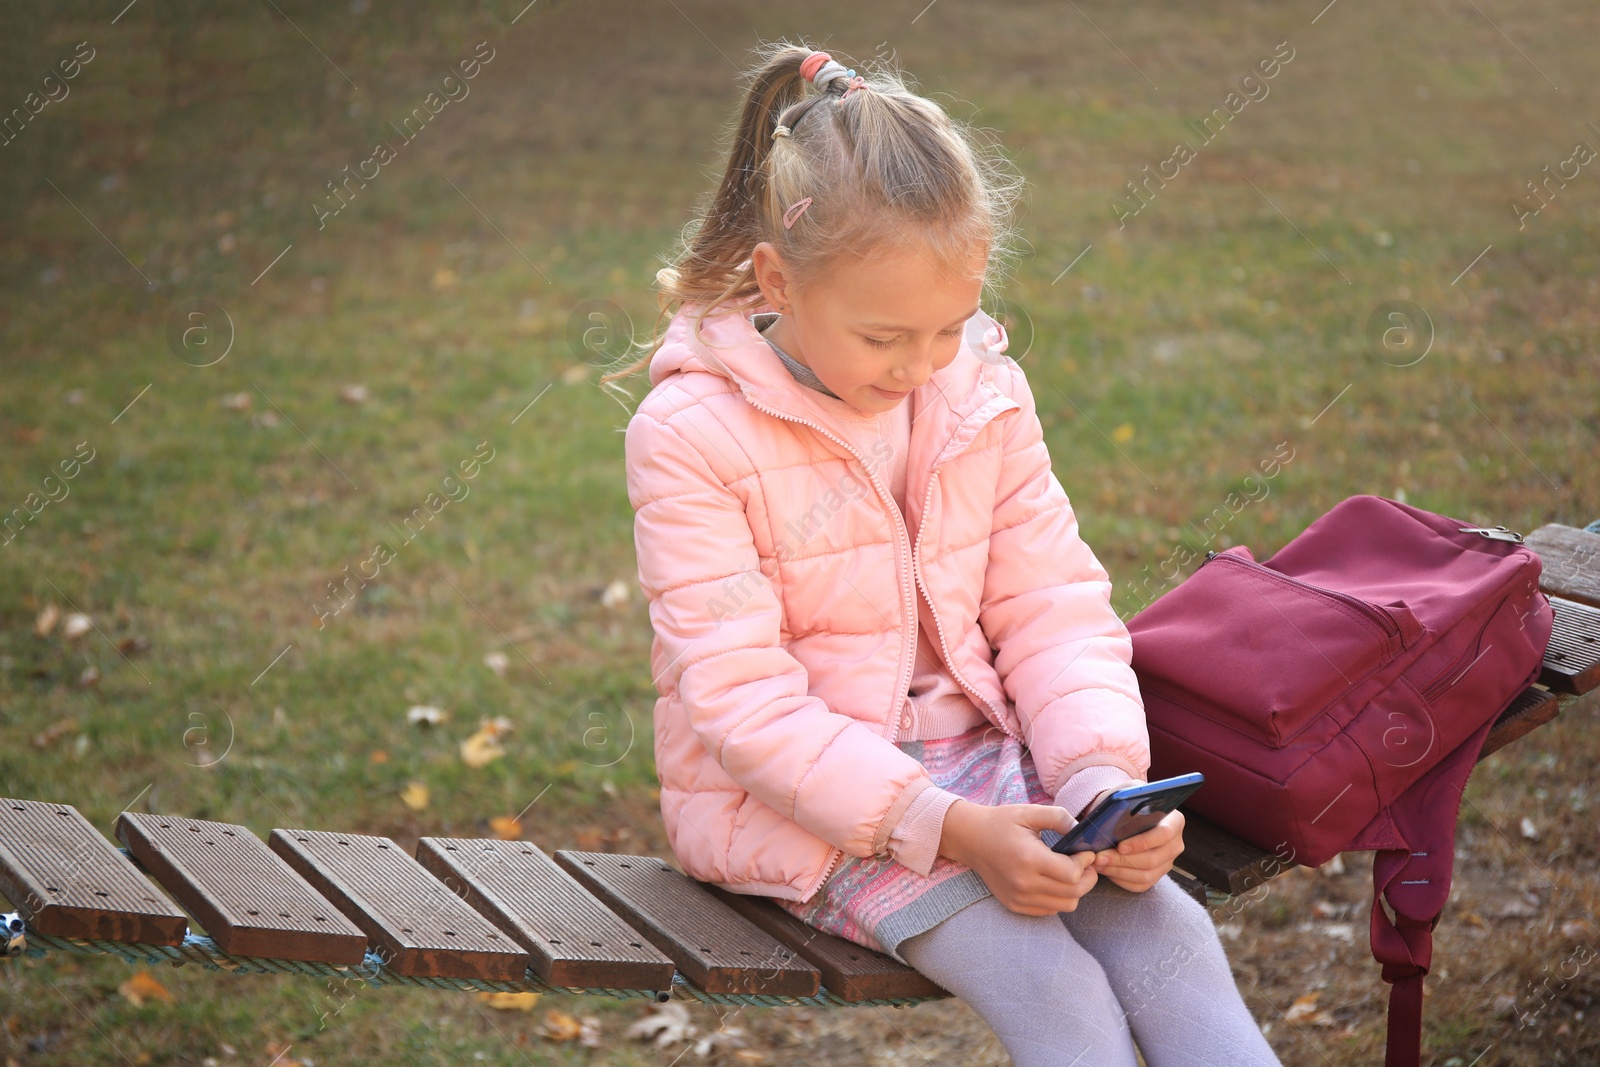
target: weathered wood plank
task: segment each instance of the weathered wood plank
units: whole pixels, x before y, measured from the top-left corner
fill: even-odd
[[[719,886],[695,882],[772,937],[796,950],[798,954],[819,970],[824,987],[847,1001],[920,997],[949,997],[950,993],[916,970],[886,955],[809,926],[769,898],[728,892]]]
[[[1492,753],[1554,719],[1558,713],[1560,701],[1553,692],[1535,687],[1529,687],[1514,700],[1502,714],[1485,740],[1479,756],[1479,762]]]
[[[272,830],[268,846],[369,936],[375,953],[396,973],[419,977],[459,977],[511,981],[523,980],[530,962],[530,955],[433,876],[389,838],[378,836],[282,828]]]
[[[1550,600],[1554,613],[1554,624],[1540,679],[1541,683],[1559,692],[1578,695],[1594,690],[1600,683],[1600,609],[1552,595]]]
[[[359,964],[364,958],[368,938],[331,903],[317,894],[284,860],[244,826],[168,815],[122,812],[116,827],[117,837],[152,875],[185,906],[223,952],[234,955],[318,961],[339,965]]]
[[[42,933],[64,937],[172,945],[181,944],[188,929],[188,918],[72,805],[0,797],[0,890],[29,924]]]
[[[592,895],[571,875],[533,843],[524,841],[423,837],[418,842],[416,857],[422,866],[530,952],[534,972],[556,986],[671,991],[674,963]]]
[[[1540,587],[1549,595],[1558,597],[1600,608],[1600,536],[1581,529],[1560,524],[1547,524],[1536,529],[1525,538],[1525,544],[1540,556],[1542,564]]]
[[[820,971],[803,961],[792,947],[784,945],[721,902],[700,885],[657,858],[559,850],[554,853],[555,861],[671,958],[683,976],[706,992],[812,996],[820,989]]]

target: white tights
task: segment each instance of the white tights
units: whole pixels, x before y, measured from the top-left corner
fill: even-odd
[[[1209,913],[1167,877],[1144,893],[1131,893],[1102,878],[1073,911],[1033,917],[1011,912],[990,895],[972,903],[929,930],[900,942],[898,950],[910,964],[970,1005],[994,1031],[1018,1067],[1136,1067],[1135,1041],[1148,1066],[1282,1067],[1243,1002]]]

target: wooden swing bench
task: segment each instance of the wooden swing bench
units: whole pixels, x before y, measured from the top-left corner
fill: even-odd
[[[563,850],[548,854],[529,841],[423,837],[412,856],[386,837],[301,829],[274,829],[265,843],[242,826],[170,815],[122,812],[116,823],[117,848],[71,805],[0,797],[0,888],[16,910],[3,916],[5,956],[38,957],[50,952],[117,955],[131,962],[189,964],[236,973],[297,973],[364,985],[408,984],[461,990],[587,993],[618,997],[766,1005],[904,1005],[951,996],[946,990],[892,958],[808,927],[766,898],[733,894],[686,877],[659,858]],[[1541,585],[1555,607],[1554,630],[1541,677],[1502,714],[1482,748],[1485,756],[1553,719],[1562,703],[1600,686],[1600,534],[1547,524],[1526,539],[1545,564]],[[1208,906],[1252,890],[1292,865],[1191,815],[1175,881]],[[207,933],[189,931],[191,916]]]

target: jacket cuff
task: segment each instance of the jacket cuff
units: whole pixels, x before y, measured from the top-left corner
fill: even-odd
[[[892,831],[919,795],[926,790],[934,787],[931,777],[924,775],[909,783],[890,806],[884,817],[880,822],[872,843],[873,855],[887,855],[887,845]]]
[[[1080,819],[1093,804],[1098,803],[1102,795],[1130,785],[1143,784],[1142,779],[1131,777],[1122,767],[1106,764],[1088,766],[1069,777],[1055,796],[1056,804],[1066,809],[1076,820]]]
[[[889,854],[898,862],[923,877],[928,876],[937,857],[945,814],[956,800],[963,799],[957,794],[935,786],[921,792],[892,832],[888,841]]]

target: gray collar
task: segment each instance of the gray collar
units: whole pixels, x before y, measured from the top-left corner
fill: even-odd
[[[763,337],[767,344],[774,350],[795,380],[808,387],[836,399],[841,399],[824,385],[809,368],[795,360],[769,339]],[[767,312],[754,315],[750,320],[759,333],[779,318],[779,314],[774,312]]]

